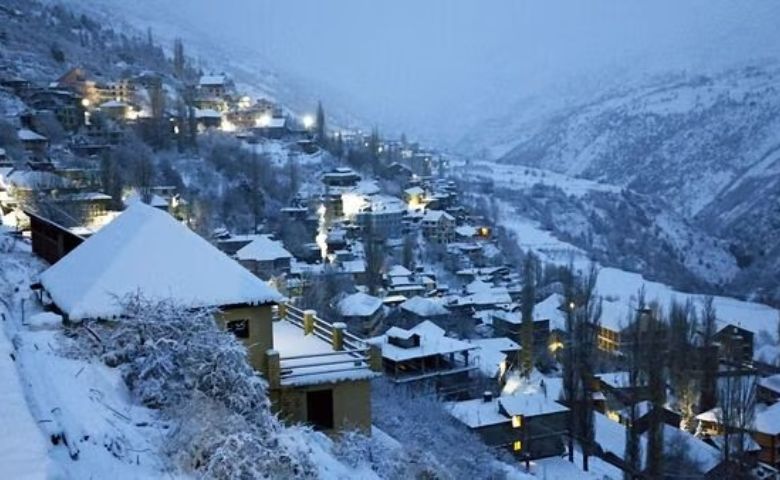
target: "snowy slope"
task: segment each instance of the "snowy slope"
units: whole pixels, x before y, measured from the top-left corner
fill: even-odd
[[[507,137],[515,137],[515,146],[502,157],[501,162],[531,166],[617,185],[656,198],[706,232],[725,241],[745,271],[728,286],[741,294],[756,294],[780,301],[780,209],[780,90],[777,86],[780,75],[780,68],[773,63],[762,66],[737,69],[710,76],[670,75],[616,92],[607,92],[573,107],[561,108],[524,124],[522,130],[506,130]]]
[[[542,169],[483,161],[473,162],[458,171],[466,187],[475,176],[492,182],[494,190],[493,199],[497,200],[505,222],[521,222],[533,220],[557,237],[573,245],[605,265],[642,272],[649,277],[686,288],[712,288],[730,282],[739,272],[736,260],[724,242],[717,240],[674,210],[664,202],[651,196],[636,193],[627,188],[575,177]]]
[[[617,268],[600,265],[596,289],[603,302],[602,324],[617,328],[624,327],[632,314],[631,305],[640,289],[644,288],[647,302],[656,302],[663,308],[668,308],[673,299],[680,302],[691,300],[697,308],[701,306],[705,296],[676,289],[662,282],[652,281],[640,274]],[[778,327],[780,320],[780,311],[765,304],[745,301],[721,295],[713,298],[720,326],[730,323],[735,324],[754,332],[756,345],[755,358],[770,363],[780,362]],[[517,235],[518,243],[523,249],[532,250],[544,261],[563,266],[572,264],[575,269],[586,272],[592,261],[588,252],[561,239],[534,220],[524,217],[523,213],[504,205],[498,222]]]

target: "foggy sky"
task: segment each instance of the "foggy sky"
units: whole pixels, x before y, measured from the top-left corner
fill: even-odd
[[[780,57],[780,1],[677,0],[673,1],[573,1],[337,0],[167,0],[136,0],[132,5],[155,5],[146,13],[226,46],[239,45],[256,53],[258,64],[306,79],[313,92],[325,101],[347,102],[356,112],[388,128],[448,139],[456,138],[467,126],[505,113],[518,99],[533,96],[552,96],[578,89],[585,91],[655,73],[678,69],[707,73],[735,64]]]

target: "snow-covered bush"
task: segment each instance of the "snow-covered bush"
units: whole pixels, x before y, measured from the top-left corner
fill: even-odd
[[[198,392],[184,406],[168,414],[179,419],[179,424],[171,433],[165,446],[167,453],[186,469],[195,471],[210,479],[316,478],[315,470],[309,459],[309,453],[303,445],[282,441],[288,430],[301,430],[301,427],[282,428],[277,424],[269,428],[258,425],[233,412],[223,405]]]
[[[119,368],[130,390],[146,405],[160,410],[175,426],[165,444],[167,452],[183,468],[197,472],[207,478],[228,479],[269,478],[314,478],[316,470],[305,450],[291,442],[279,442],[280,435],[286,435],[286,429],[271,411],[264,382],[247,362],[245,349],[233,336],[218,327],[212,310],[187,310],[169,302],[152,302],[137,296],[123,301],[125,316],[113,325],[95,324],[91,326],[102,340],[102,358],[109,365]]]
[[[402,453],[416,477],[447,478],[484,478],[497,479],[504,478],[506,474],[500,463],[500,458],[484,444],[478,436],[456,421],[445,409],[444,405],[434,397],[393,385],[383,379],[372,383],[372,405],[374,424],[382,430],[400,442],[403,447]],[[369,445],[367,452],[369,460],[374,452]],[[396,478],[389,475],[383,478]]]

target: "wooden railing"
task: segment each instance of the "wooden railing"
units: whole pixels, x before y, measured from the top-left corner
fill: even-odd
[[[313,335],[332,346],[333,351],[329,352],[286,356],[282,357],[276,352],[269,352],[269,380],[272,385],[281,384],[282,381],[317,375],[329,375],[359,371],[381,371],[381,350],[378,346],[372,345],[346,330],[346,325],[342,323],[330,323],[319,317],[311,310],[305,311],[291,305],[280,304],[275,313],[275,321],[286,321],[300,328],[302,336]]]

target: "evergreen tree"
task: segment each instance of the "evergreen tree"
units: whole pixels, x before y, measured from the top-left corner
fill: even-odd
[[[174,73],[176,77],[180,79],[183,78],[185,65],[185,60],[183,43],[180,37],[174,40],[174,54],[173,61]]]
[[[323,106],[321,101],[318,103],[316,115],[316,139],[318,143],[321,147],[326,148],[327,146],[327,133],[325,115]]]
[[[522,375],[529,379],[533,368],[533,342],[534,338],[533,331],[533,313],[535,302],[536,278],[535,273],[537,261],[533,253],[529,251],[526,256],[523,268],[523,276],[524,280],[522,292],[522,300],[521,343],[522,344],[520,370]]]
[[[715,341],[715,336],[717,329],[717,314],[714,304],[714,298],[711,296],[706,296],[703,302],[701,318],[701,344],[700,357],[701,379],[701,391],[699,407],[699,411],[706,411],[714,408],[717,402],[717,393],[716,388],[718,365],[718,348]]]

